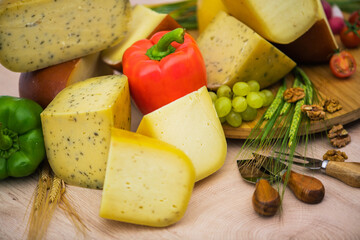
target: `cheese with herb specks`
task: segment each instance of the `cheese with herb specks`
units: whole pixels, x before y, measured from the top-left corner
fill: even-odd
[[[198,45],[203,56],[206,65],[208,88],[212,89],[216,89],[224,84],[231,86],[238,81],[246,81],[255,80],[259,82],[261,88],[267,87],[279,80],[289,72],[297,64],[247,26],[224,12],[219,12],[213,20],[201,34],[197,40]]]
[[[150,113],[145,115],[138,126],[137,133],[152,137],[171,144],[178,148],[188,155],[192,162],[195,168],[196,178],[196,182],[212,174],[222,167],[226,158],[227,148],[227,144],[223,129],[206,87],[206,85],[198,90],[193,92],[166,105]]]
[[[0,63],[12,71],[19,72],[24,72],[33,71],[97,52],[114,45],[121,41],[125,35],[131,12],[131,7],[128,0],[105,0],[101,1],[79,0],[64,0],[60,1],[44,0],[33,0],[21,1],[5,0],[0,3]]]
[[[194,185],[195,173],[194,168],[189,158],[182,151],[171,145],[161,141],[128,131],[117,129],[112,129],[110,149],[100,210],[100,216],[106,218],[136,224],[158,227],[162,227],[170,225],[180,220],[185,213],[192,191]]]
[[[113,127],[130,130],[130,96],[127,78],[125,75],[111,75],[93,78],[71,85],[66,88],[59,93],[41,114],[42,125],[48,161],[55,174],[69,184],[84,187],[101,189],[103,185],[110,141],[111,129]]]

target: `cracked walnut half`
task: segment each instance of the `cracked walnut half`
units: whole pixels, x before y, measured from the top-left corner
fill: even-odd
[[[323,156],[323,160],[336,161],[340,162],[344,162],[348,157],[345,152],[342,152],[338,150],[328,150]]]
[[[330,130],[328,134],[328,138],[330,139],[330,143],[335,147],[336,147],[340,148],[346,146],[349,142],[350,144],[351,139],[348,133],[343,127],[343,125],[339,124],[338,125],[334,125]]]
[[[286,90],[285,91],[283,94],[284,100],[290,103],[293,103],[304,98],[305,97],[305,93],[303,88],[298,87],[296,88],[290,88]]]
[[[301,107],[301,111],[306,113],[306,114],[310,119],[314,121],[319,120],[321,120],[325,118],[325,112],[324,112],[322,107],[318,105],[302,105]]]
[[[323,101],[322,105],[325,111],[330,112],[328,113],[333,113],[342,109],[342,105],[340,105],[339,100],[332,98],[327,98]]]

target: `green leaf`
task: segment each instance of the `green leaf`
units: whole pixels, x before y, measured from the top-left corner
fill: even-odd
[[[197,5],[196,0],[190,0],[186,1],[183,1],[172,3],[161,4],[153,5],[148,6],[153,10],[159,13],[163,13],[168,14],[173,18],[183,27],[189,30],[192,29],[196,29],[198,28],[197,21],[197,17],[196,13],[197,9]]]

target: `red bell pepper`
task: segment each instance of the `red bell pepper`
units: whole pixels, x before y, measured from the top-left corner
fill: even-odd
[[[163,31],[155,34],[149,39],[139,40],[126,50],[123,56],[123,73],[128,77],[131,95],[136,105],[143,114],[149,113],[206,85],[206,74],[205,63],[194,39],[181,28],[170,31]]]

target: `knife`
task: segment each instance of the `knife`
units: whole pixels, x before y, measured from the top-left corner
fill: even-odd
[[[318,158],[305,157],[298,155],[293,155],[294,160],[293,163],[307,168],[313,170],[320,170],[327,175],[334,177],[341,181],[350,186],[360,188],[360,162],[339,162],[324,160],[316,159]],[[278,153],[282,155],[289,156],[289,153]],[[280,159],[284,161],[290,161],[287,159]]]
[[[238,168],[242,178],[247,182],[251,183],[256,185],[255,188],[252,199],[252,205],[255,211],[259,214],[263,216],[271,216],[275,215],[279,208],[281,203],[280,198],[278,191],[271,186],[272,178],[271,176],[263,172],[258,168],[256,167],[254,163],[248,160],[237,160]]]
[[[283,182],[287,182],[287,184],[297,198],[302,201],[306,203],[313,204],[320,203],[323,199],[325,194],[325,190],[324,186],[321,181],[316,178],[298,173],[288,169],[288,166],[277,159],[273,158],[273,157],[261,155],[262,154],[253,153],[254,158],[262,164],[262,168],[273,175],[281,178]]]

